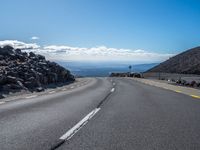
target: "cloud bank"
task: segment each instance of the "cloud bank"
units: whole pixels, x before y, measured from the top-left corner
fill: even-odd
[[[5,41],[0,41],[0,47],[5,47],[3,46],[8,45],[14,47],[16,50],[18,48],[23,50],[26,49],[26,50],[30,49],[30,50],[34,49],[38,49],[41,47],[35,43],[25,43],[20,41],[14,40],[3,40]]]
[[[39,40],[40,38],[36,36],[34,36],[30,38],[32,39],[30,40]]]
[[[26,51],[33,51],[36,53],[45,55],[48,59],[67,61],[122,61],[143,62],[158,62],[163,61],[174,55],[175,54],[163,54],[137,49],[138,50],[127,49],[123,49],[111,48],[104,46],[93,47],[89,48],[77,47],[73,47],[62,45],[63,46],[54,45],[42,46],[38,45],[35,43],[25,43],[20,41],[14,40],[7,40],[3,41],[0,41],[0,45],[1,47],[7,45],[13,46],[15,48],[20,48]]]

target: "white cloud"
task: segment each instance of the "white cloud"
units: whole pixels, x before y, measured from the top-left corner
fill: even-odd
[[[43,46],[43,47],[38,45],[34,43],[26,43],[14,40],[8,40],[4,41],[0,41],[0,46],[9,45],[14,47],[15,48],[20,48],[24,50],[33,51],[36,53],[45,55],[48,59],[61,60],[66,61],[70,60],[87,61],[122,61],[143,62],[154,62],[163,61],[174,55],[175,54],[170,54],[162,53],[164,54],[159,53],[151,52],[139,49],[135,50],[129,49],[123,49],[111,48],[104,46],[93,47],[89,48],[79,47],[72,47],[63,45],[61,46],[55,45]]]
[[[25,43],[20,41],[14,40],[3,40],[5,41],[0,41],[0,47],[5,47],[3,46],[7,45],[11,46],[16,49],[18,48],[23,50],[26,49],[37,49],[41,47],[35,43]]]
[[[32,39],[30,40],[39,40],[40,38],[36,36],[34,36],[30,38]]]
[[[63,46],[52,45],[48,46],[44,46],[42,51],[50,54],[50,53],[54,54],[54,57],[57,58],[65,60],[95,60],[114,61],[133,61],[148,62],[163,61],[167,59],[172,56],[174,55],[172,54],[162,54],[153,52],[149,52],[144,50],[136,49],[138,50],[125,49],[109,48],[105,46],[94,47],[90,48],[73,47],[67,46]]]

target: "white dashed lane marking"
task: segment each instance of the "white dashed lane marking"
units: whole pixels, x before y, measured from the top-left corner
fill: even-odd
[[[75,134],[89,122],[91,118],[93,118],[98,111],[100,111],[101,107],[100,109],[100,105],[106,100],[103,100],[98,106],[87,115],[74,126],[70,129],[64,134],[60,137],[58,143],[56,143],[53,147],[53,149],[56,149],[57,148],[65,142],[72,138]],[[109,95],[114,92],[115,90],[114,86],[110,91],[111,93],[109,93]],[[73,86],[70,87],[71,89],[75,87]],[[77,85],[75,86],[79,86],[81,85]],[[115,83],[112,84],[115,85]]]
[[[73,127],[69,130],[62,136],[58,139],[63,140],[68,140],[75,134],[85,125],[86,125],[91,118],[95,116],[94,115],[100,110],[100,108],[96,108],[92,111],[80,121]]]
[[[115,90],[115,88],[113,88],[112,87],[111,92],[114,92]]]

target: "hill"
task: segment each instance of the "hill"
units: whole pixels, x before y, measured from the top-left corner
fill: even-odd
[[[39,91],[43,90],[44,87],[46,87],[51,84],[66,83],[74,80],[74,78],[68,70],[54,62],[51,62],[45,59],[45,57],[41,55],[37,55],[32,52],[29,53],[23,52],[19,49],[15,49],[9,46],[6,46],[2,48],[0,46],[0,96],[1,98],[3,94],[8,94],[11,92],[17,92],[23,90],[35,91]]]
[[[171,58],[164,62],[163,62],[156,66],[152,68],[145,72],[159,72],[172,73],[189,74],[196,74],[200,75],[200,47],[196,47],[191,49],[190,49]]]

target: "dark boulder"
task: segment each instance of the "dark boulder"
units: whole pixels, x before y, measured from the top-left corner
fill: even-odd
[[[13,47],[9,46],[5,46],[2,48],[0,48],[0,55],[4,55],[2,56],[7,55],[11,55],[15,52],[13,52]]]
[[[16,83],[17,82],[17,78],[12,76],[7,76],[6,78],[6,82],[9,83]]]
[[[17,49],[14,51],[18,54],[21,54],[21,52],[22,54],[21,49]]]
[[[40,87],[37,87],[36,90],[37,92],[41,92],[44,91],[44,88]]]
[[[5,98],[3,94],[0,94],[0,99]]]
[[[37,55],[38,59],[41,60],[45,60],[45,57],[41,55]]]

